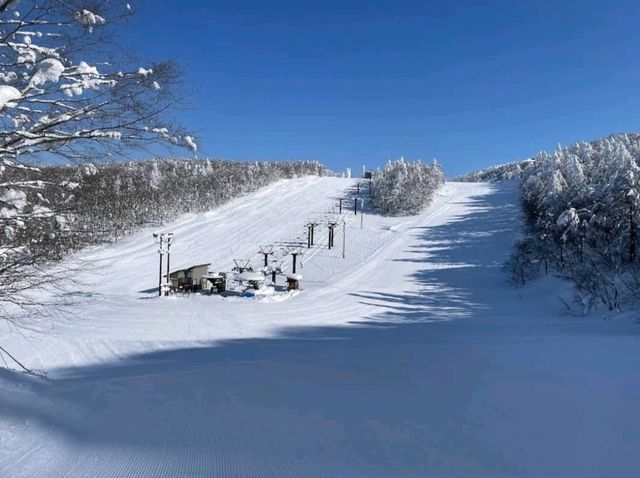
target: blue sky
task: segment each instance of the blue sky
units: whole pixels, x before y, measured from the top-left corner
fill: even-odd
[[[176,58],[185,69],[188,86],[193,89],[189,109],[180,112],[183,123],[198,134],[202,154],[236,160],[319,160],[334,169],[374,167],[401,155],[408,159],[439,160],[449,175],[525,158],[558,145],[637,129],[640,106],[640,2],[577,1],[495,2],[332,0],[313,2],[287,0],[157,1],[132,3],[139,14],[129,27],[126,40],[146,59]]]

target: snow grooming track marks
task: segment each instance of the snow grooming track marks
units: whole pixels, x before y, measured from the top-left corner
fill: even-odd
[[[46,387],[9,373],[0,375],[0,439],[11,446],[0,454],[0,475],[15,477],[163,477],[186,476],[263,477],[362,477],[633,476],[639,464],[640,420],[635,412],[640,396],[637,327],[618,322],[564,317],[554,296],[565,285],[552,279],[515,291],[506,282],[500,266],[520,228],[516,189],[510,184],[449,183],[437,194],[431,207],[411,220],[368,215],[362,232],[357,223],[351,226],[346,260],[339,250],[318,249],[304,267],[303,291],[293,299],[274,303],[206,297],[147,299],[146,284],[155,284],[156,257],[148,232],[88,253],[109,263],[95,292],[96,302],[85,305],[84,315],[48,325],[47,334],[32,334],[19,352],[31,366],[44,362],[55,364]],[[310,204],[319,209],[350,182],[335,178],[303,178],[263,190],[205,215],[185,217],[171,228],[181,239],[184,265],[213,259],[216,266],[232,251],[251,256],[266,239],[283,240],[300,232]],[[0,341],[17,346],[7,334]],[[30,356],[29,346],[41,352]]]

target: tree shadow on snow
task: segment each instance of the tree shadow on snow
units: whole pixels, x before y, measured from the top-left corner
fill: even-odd
[[[405,252],[407,257],[393,259],[394,262],[409,262],[425,265],[411,276],[412,281],[419,286],[417,291],[402,293],[382,291],[367,291],[351,294],[362,299],[364,304],[377,306],[384,309],[373,317],[382,321],[386,319],[403,322],[409,322],[466,318],[493,313],[496,302],[493,297],[497,291],[504,290],[505,277],[502,268],[505,257],[513,245],[519,227],[517,206],[514,202],[514,192],[512,188],[502,186],[493,188],[490,194],[478,196],[464,203],[466,210],[451,221],[438,226],[414,227],[407,232],[416,236],[415,245]]]

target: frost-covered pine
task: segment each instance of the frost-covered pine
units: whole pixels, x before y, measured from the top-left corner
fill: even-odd
[[[554,265],[557,272],[575,280],[579,288],[597,298],[610,309],[618,309],[624,296],[640,300],[640,268],[638,262],[638,246],[637,231],[640,212],[640,134],[611,136],[596,141],[580,143],[559,148],[553,154],[539,153],[523,171],[521,187],[528,224],[528,240],[533,243],[529,250],[531,268],[541,264]]]
[[[454,181],[469,182],[491,182],[507,180],[517,180],[521,178],[523,172],[533,161],[529,159],[524,161],[500,165],[487,168],[460,176],[453,179]]]
[[[444,183],[444,175],[441,167],[434,161],[431,165],[420,161],[408,162],[401,158],[396,160],[388,162],[385,166],[374,173],[372,182],[373,190],[373,204],[382,214],[393,215],[416,214],[429,204],[435,191]]]

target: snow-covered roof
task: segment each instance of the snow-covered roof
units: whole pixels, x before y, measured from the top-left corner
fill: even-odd
[[[295,280],[299,281],[302,280],[302,275],[300,274],[288,274],[286,275],[287,279]]]
[[[203,264],[199,264],[191,266],[187,268],[183,268],[175,270],[170,273],[171,275],[175,274],[179,272],[186,271],[190,271],[196,268],[201,267],[207,267],[211,265],[211,263],[205,263]]]
[[[210,272],[203,276],[203,278],[208,279],[216,279],[221,278],[224,276],[219,272]]]
[[[236,275],[236,279],[242,281],[264,281],[265,277],[262,273],[258,272],[245,271]]]

